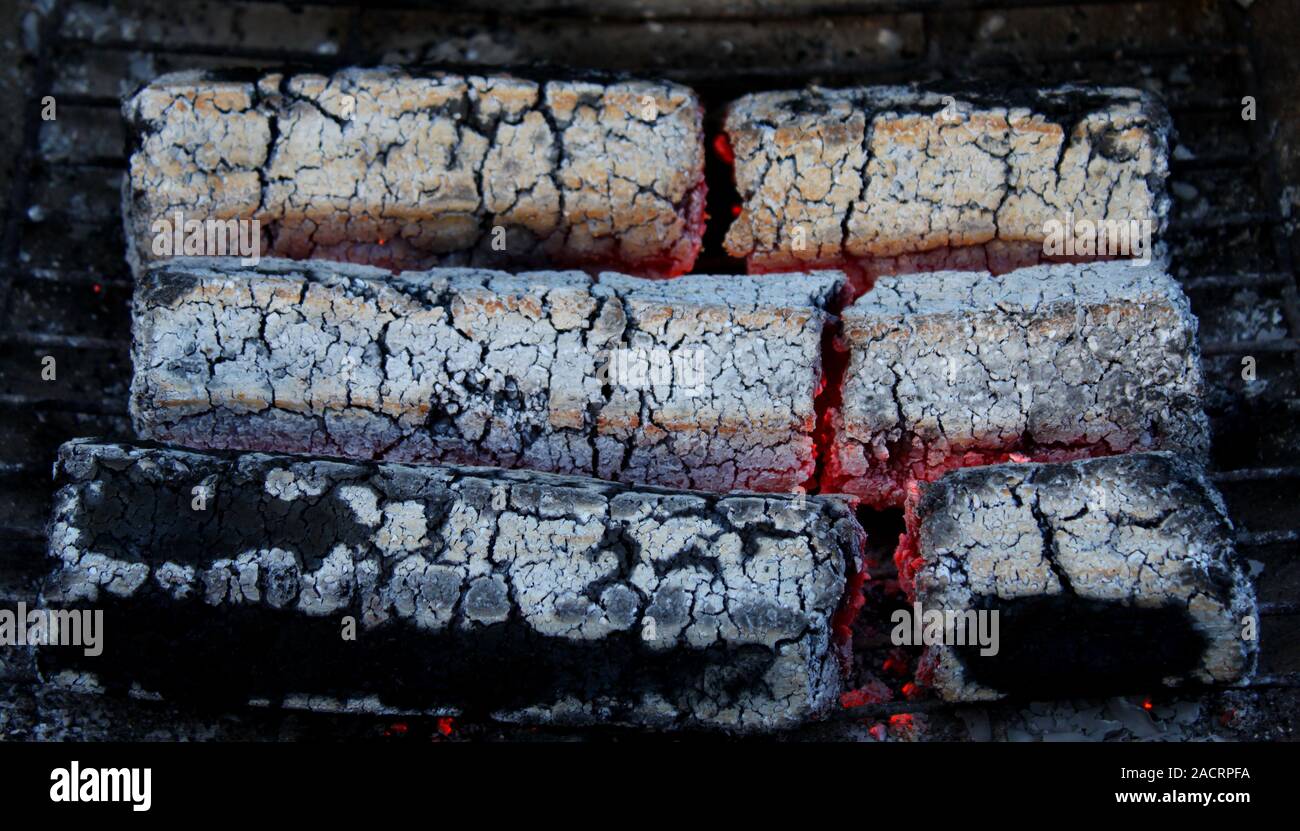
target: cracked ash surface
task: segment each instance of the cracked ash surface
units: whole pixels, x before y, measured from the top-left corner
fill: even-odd
[[[840,411],[831,415],[835,431],[822,490],[854,493],[876,506],[902,505],[909,480],[931,481],[950,468],[1006,461],[1014,452],[1042,462],[1145,450],[1171,450],[1203,459],[1209,448],[1196,320],[1179,285],[1157,267],[1112,262],[1032,267],[998,277],[978,272],[948,272],[881,278],[874,289],[842,313],[843,335],[850,352]]]
[[[1072,213],[1077,220],[1152,220],[1153,234],[1163,230],[1171,203],[1164,186],[1168,173],[1169,116],[1157,98],[1135,89],[1070,87],[1014,93],[887,87],[772,92],[749,95],[731,104],[724,126],[735,155],[735,179],[744,207],[726,235],[725,248],[734,256],[747,258],[751,272],[862,262],[873,273],[980,267],[999,272],[1034,261],[1044,238],[1043,223]],[[795,229],[802,228],[802,251]],[[923,251],[934,254],[912,262]]]
[[[373,268],[316,262],[263,261],[257,269],[243,269],[227,260],[178,260],[156,265],[139,280],[134,307],[134,368],[131,408],[139,436],[192,447],[313,453],[367,459],[517,466],[638,483],[711,490],[793,491],[814,474],[814,400],[821,375],[821,338],[830,315],[824,310],[843,282],[840,274],[793,275],[778,282],[749,277],[693,275],[660,282],[604,273],[595,279],[577,271],[516,274],[464,269],[393,275]],[[635,377],[631,360],[646,370],[654,349],[681,361],[666,375]],[[609,359],[620,350],[624,358],[610,370]]]
[[[265,255],[361,262],[395,268],[426,268],[436,265],[603,265],[649,275],[688,272],[700,247],[704,202],[702,107],[691,90],[668,82],[531,81],[504,76],[466,76],[437,72],[415,75],[396,68],[348,69],[329,75],[179,73],[161,77],[123,104],[133,148],[123,195],[129,258],[136,271],[153,258],[153,223],[183,211],[185,219],[261,219]],[[506,228],[505,250],[494,250],[493,226]]]
[[[1233,682],[1251,672],[1258,642],[1243,638],[1243,618],[1258,616],[1251,582],[1234,552],[1232,527],[1222,500],[1199,467],[1169,453],[1143,453],[1058,464],[1009,464],[956,471],[924,489],[913,510],[899,572],[913,581],[915,598],[930,610],[1001,609],[1001,651],[998,657],[980,657],[967,647],[928,646],[922,669],[934,675],[930,681],[945,700],[986,700],[1024,691],[1035,693],[1061,686],[1077,696],[1084,687],[1141,689],[1146,683]]]
[[[135,696],[270,703],[311,709],[489,715],[506,720],[763,730],[791,727],[834,707],[840,688],[840,666],[830,642],[830,620],[864,544],[863,533],[846,504],[834,498],[707,494],[631,488],[584,478],[482,469],[348,463],[253,454],[205,454],[152,447],[74,441],[62,447],[56,471],[62,483],[50,528],[50,553],[57,563],[45,586],[44,603],[105,609],[105,652],[87,659],[77,649],[42,650],[42,676],[57,685],[91,691],[133,690]],[[355,641],[340,637],[345,614],[358,621]],[[194,510],[194,487],[207,490],[205,509]]]

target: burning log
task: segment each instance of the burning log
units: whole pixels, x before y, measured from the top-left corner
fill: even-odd
[[[815,408],[826,307],[842,284],[842,274],[793,275],[778,282],[749,277],[692,275],[661,283],[606,273],[595,279],[579,272],[505,273],[450,269],[394,276],[374,268],[318,262],[265,261],[256,269],[243,269],[226,261],[160,262],[139,280],[134,307],[134,374],[130,407],[140,436],[197,448],[298,452],[368,459],[516,466],[630,482],[711,490],[793,491],[813,477]]]
[[[201,238],[203,225],[212,221],[258,221],[262,255],[367,263],[394,268],[426,268],[436,265],[562,265],[611,267],[649,276],[689,272],[700,246],[704,206],[703,147],[700,104],[691,89],[665,82],[530,81],[507,76],[415,75],[391,67],[316,74],[246,76],[191,72],[166,75],[137,92],[123,105],[133,148],[124,195],[126,235],[135,271],[151,261],[170,255],[217,255],[199,244],[176,251],[170,240],[189,222]]]
[[[1032,267],[995,278],[980,272],[948,272],[881,278],[875,288],[843,313],[843,337],[849,351],[841,405],[829,417],[834,430],[822,490],[854,493],[876,507],[901,505],[910,481],[931,481],[952,468],[1019,459],[1050,461],[1144,450],[1171,450],[1202,458],[1208,452],[1209,432],[1202,402],[1202,382],[1196,320],[1179,285],[1159,269],[1115,262]]]
[[[1082,220],[1092,224],[1093,242],[1062,247],[1059,257],[1109,255],[1096,247],[1099,222],[1134,246],[1164,228],[1171,203],[1163,187],[1168,174],[1169,116],[1152,95],[1132,89],[1068,87],[1022,93],[951,94],[896,86],[773,92],[748,95],[731,105],[725,123],[743,208],[728,232],[724,246],[734,256],[747,258],[751,273],[829,266],[880,274],[947,269],[980,269],[1000,273],[1043,260],[1048,223]]]
[[[1232,528],[1222,500],[1199,467],[1171,453],[1142,453],[1057,464],[1008,464],[957,471],[919,490],[908,504],[908,530],[896,555],[903,584],[915,604],[900,624],[941,627],[936,613],[959,623],[928,647],[917,675],[948,701],[991,700],[1008,694],[1046,697],[1128,692],[1188,682],[1228,683],[1243,678],[1251,670],[1256,652],[1257,613],[1251,581],[1235,556]],[[969,621],[995,613],[993,650],[970,637]],[[953,635],[964,629],[967,636],[960,646]]]
[[[583,478],[485,469],[349,463],[255,454],[231,455],[76,441],[61,448],[49,550],[57,564],[44,589],[44,602],[60,608],[104,609],[102,656],[51,646],[39,654],[43,677],[66,687],[197,701],[254,701],[342,711],[484,715],[521,722],[769,730],[796,725],[833,709],[841,690],[839,661],[831,644],[831,618],[862,553],[863,534],[850,509],[837,498],[708,494],[639,489]]]

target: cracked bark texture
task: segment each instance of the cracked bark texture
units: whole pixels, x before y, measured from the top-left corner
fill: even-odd
[[[61,482],[50,527],[50,552],[56,567],[44,586],[43,602],[62,608],[104,608],[104,654],[85,658],[80,649],[49,647],[38,654],[46,681],[75,689],[345,711],[474,714],[524,722],[768,730],[794,726],[834,707],[842,682],[829,626],[850,570],[858,564],[865,537],[846,503],[831,497],[721,495],[634,488],[592,479],[486,469],[344,462],[255,454],[216,454],[78,440],[62,446],[55,472]],[[345,615],[356,621],[355,641],[342,638]],[[206,504],[195,510],[195,487],[206,493]]]
[[[1004,461],[1018,455],[1042,462],[1146,450],[1171,450],[1203,459],[1209,446],[1196,320],[1179,285],[1159,268],[1117,262],[1038,266],[997,277],[976,271],[881,277],[875,288],[842,313],[843,338],[850,352],[840,408],[830,414],[833,433],[821,490],[853,493],[877,507],[902,505],[910,481],[932,481],[948,469]]]
[[[465,76],[440,72],[417,74],[385,67],[344,70],[328,75],[178,73],[161,77],[129,98],[123,106],[133,147],[123,196],[129,258],[136,271],[154,258],[152,224],[182,212],[185,219],[259,219],[263,225],[263,255],[367,263],[392,268],[426,268],[436,265],[603,265],[649,276],[689,272],[700,246],[704,204],[703,146],[700,104],[691,89],[661,81],[534,81],[505,76]]]
[[[889,86],[757,93],[730,104],[724,127],[735,156],[735,180],[743,204],[723,243],[731,255],[746,258],[751,272],[812,268],[818,265],[862,267],[870,275],[959,268],[1003,272],[1040,261],[1046,220],[1065,221],[1065,213],[1092,220],[1152,220],[1153,235],[1164,229],[1171,203],[1165,191],[1171,124],[1163,105],[1151,94],[1132,89],[1067,86],[1054,89],[1017,92],[948,90]]]
[[[1251,582],[1234,551],[1232,526],[1222,499],[1199,466],[1171,453],[1142,453],[1057,464],[1008,464],[956,471],[925,487],[909,502],[908,534],[899,554],[900,577],[909,594],[927,610],[1003,610],[1045,600],[1047,614],[1018,627],[1003,619],[1000,648],[1023,656],[1042,651],[1019,670],[1055,671],[1076,691],[1116,668],[1124,670],[1111,681],[1128,686],[1118,692],[1140,691],[1148,678],[1169,685],[1188,682],[1227,683],[1242,679],[1252,670],[1258,642],[1243,639],[1243,618],[1258,616]],[[978,682],[978,675],[990,676],[993,657],[980,657],[949,645],[928,646],[920,671],[945,700],[988,700],[1019,691],[1011,683],[1002,689]],[[1096,635],[1118,617],[1134,624],[1134,629]],[[1179,641],[1195,648],[1185,652],[1166,647]],[[1057,627],[1050,636],[1032,624],[1047,625]],[[993,677],[1010,680],[1016,674],[1005,670]]]
[[[778,282],[751,277],[690,275],[665,282],[606,273],[594,278],[580,272],[503,273],[465,268],[391,274],[367,266],[266,260],[249,270],[221,259],[161,262],[140,277],[135,298],[131,411],[139,436],[196,448],[296,452],[369,459],[522,467],[629,482],[710,490],[793,491],[814,476],[815,397],[821,377],[822,334],[831,317],[825,309],[843,282],[840,274],[793,275]],[[657,354],[678,362],[666,373],[650,374],[650,358]]]

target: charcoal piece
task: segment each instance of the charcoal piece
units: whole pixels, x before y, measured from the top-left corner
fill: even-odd
[[[907,535],[896,556],[902,584],[923,612],[998,612],[998,652],[989,655],[970,639],[928,645],[917,674],[948,701],[990,700],[1004,696],[1045,697],[1144,692],[1163,684],[1236,682],[1252,672],[1258,645],[1249,632],[1258,630],[1258,614],[1251,582],[1234,549],[1232,526],[1221,498],[1198,465],[1169,453],[1141,453],[1056,464],[1008,464],[958,470],[925,487],[909,502]]]
[[[728,231],[724,246],[733,256],[746,258],[751,272],[848,266],[873,275],[944,269],[979,269],[1000,273],[1042,260],[1047,221],[1081,220],[1124,223],[1149,221],[1153,237],[1166,227],[1171,201],[1165,190],[1171,128],[1167,112],[1152,94],[1125,88],[1064,87],[1029,91],[952,90],[888,86],[772,92],[749,95],[731,104],[724,125],[735,159],[735,178],[743,208]]]
[[[124,193],[125,232],[134,269],[167,255],[224,253],[156,247],[161,229],[192,221],[259,220],[263,255],[367,263],[393,268],[426,268],[438,265],[551,265],[611,267],[649,276],[689,272],[701,244],[704,202],[702,116],[698,98],[686,87],[659,81],[536,81],[513,77],[426,73],[383,67],[344,70],[328,75],[185,72],[165,76],[145,86],[123,104],[132,146]]]
[[[778,282],[743,276],[690,276],[652,282],[611,273],[592,278],[580,272],[511,274],[467,269],[393,275],[363,266],[264,260],[256,270],[223,261],[181,261],[159,264],[140,279],[134,305],[134,375],[130,407],[140,436],[195,448],[297,452],[353,458],[523,467],[638,483],[712,490],[794,491],[813,477],[815,409],[826,308],[841,282],[840,274],[793,275]]]
[[[403,712],[484,717],[533,723],[606,724],[755,731],[792,727],[834,708],[842,681],[830,622],[862,554],[863,534],[848,505],[835,498],[700,493],[634,488],[587,478],[490,469],[345,462],[256,454],[218,454],[77,440],[60,449],[49,550],[56,567],[44,586],[43,603],[59,609],[103,609],[102,655],[88,656],[74,646],[43,647],[38,656],[44,679],[65,688],[229,705],[233,702],[373,713]]]
[[[1032,267],[997,277],[974,271],[882,277],[874,290],[843,312],[843,336],[849,352],[841,402],[832,419],[834,433],[822,489],[852,493],[879,507],[902,505],[910,481],[930,481],[952,468],[1011,460],[1054,461],[1143,450],[1171,450],[1202,460],[1209,448],[1196,320],[1179,285],[1157,267],[1115,262]]]

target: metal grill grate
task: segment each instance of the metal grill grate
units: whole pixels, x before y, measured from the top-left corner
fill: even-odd
[[[56,2],[43,20],[23,117],[22,143],[4,216],[0,277],[0,403],[12,421],[0,454],[0,536],[11,557],[0,568],[0,596],[28,597],[43,557],[43,523],[50,496],[48,470],[58,443],[77,435],[128,437],[129,287],[115,194],[127,162],[104,138],[118,135],[118,94],[143,74],[224,64],[298,65],[323,68],[395,58],[422,60],[437,54],[388,32],[373,14],[395,21],[421,13],[432,25],[453,16],[465,43],[496,29],[514,38],[520,63],[552,61],[544,41],[563,27],[679,26],[684,30],[743,26],[757,40],[770,39],[771,53],[732,64],[711,58],[655,67],[653,43],[627,58],[647,71],[686,82],[698,88],[711,114],[735,95],[764,88],[970,77],[1038,84],[1080,79],[1161,85],[1189,155],[1175,156],[1172,181],[1177,189],[1210,194],[1204,205],[1182,197],[1168,237],[1174,267],[1202,320],[1202,341],[1216,437],[1217,483],[1226,493],[1246,556],[1267,559],[1264,582],[1295,556],[1300,539],[1300,437],[1286,435],[1300,408],[1300,301],[1290,249],[1291,224],[1280,208],[1280,177],[1266,122],[1242,123],[1239,91],[1259,88],[1246,16],[1224,3],[1210,28],[1222,37],[1172,45],[1144,35],[1121,47],[1088,43],[952,52],[973,23],[994,14],[1068,14],[1103,5],[1107,13],[1149,15],[1151,5],[1102,0],[1064,5],[1045,0],[866,0],[752,12],[668,15],[649,21],[617,2],[593,22],[580,3],[545,19],[467,11],[409,11],[406,2],[368,4],[365,10],[329,2],[307,3],[310,12],[328,12],[336,22],[336,46],[325,54],[311,46],[319,31],[277,31],[278,46],[239,39],[241,14],[257,21],[294,19],[294,8],[266,2],[239,3],[230,32],[184,24],[185,16],[208,14],[205,3],[142,4],[130,17],[142,34],[124,38],[112,11],[91,3]],[[780,31],[790,23],[809,19],[902,32],[903,49],[834,62],[790,44]],[[1270,619],[1292,621],[1300,612],[1294,586],[1261,584],[1267,657]],[[845,711],[852,719],[944,710],[939,703],[910,701]],[[721,257],[716,220],[697,270],[736,271],[740,265]],[[1246,355],[1256,359],[1268,380],[1261,393],[1242,386],[1238,367]],[[1251,687],[1300,689],[1300,672],[1268,672]],[[710,213],[723,218],[735,193],[722,181],[711,181]],[[55,356],[60,381],[40,381],[40,358]],[[45,95],[56,96],[59,120],[43,123],[39,111]],[[146,24],[152,14],[170,15],[183,35]],[[468,46],[453,64],[481,69]],[[1200,85],[1175,82],[1192,65]]]

